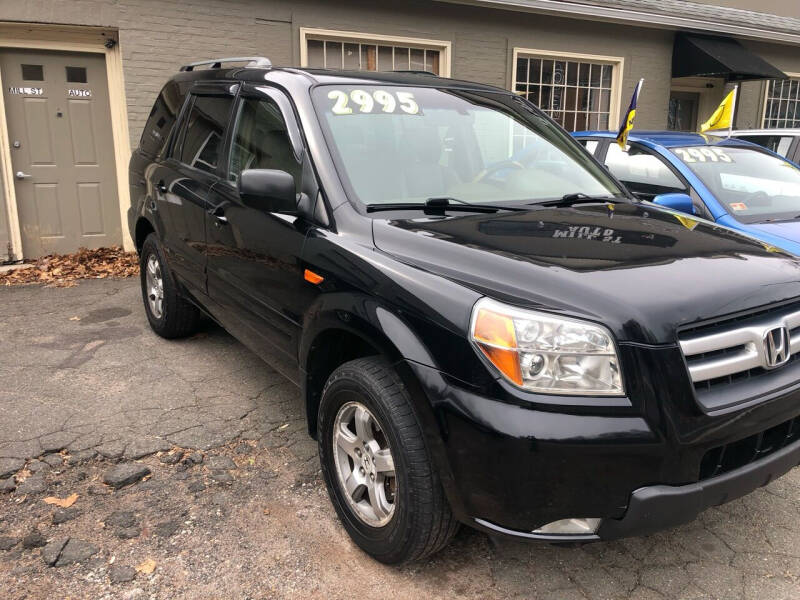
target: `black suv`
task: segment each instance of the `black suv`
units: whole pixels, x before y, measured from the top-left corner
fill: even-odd
[[[259,57],[240,67],[223,59],[185,67],[167,83],[156,101],[130,165],[130,229],[140,254],[144,307],[153,330],[167,339],[190,334],[204,312],[300,387],[310,434],[318,440],[323,475],[339,518],[358,545],[381,562],[393,563],[422,557],[445,546],[461,522],[494,534],[555,542],[584,542],[645,533],[691,520],[701,511],[764,485],[800,463],[800,303],[800,263],[783,252],[722,227],[635,200],[581,146],[532,104],[506,90],[419,73],[375,73],[275,68]]]

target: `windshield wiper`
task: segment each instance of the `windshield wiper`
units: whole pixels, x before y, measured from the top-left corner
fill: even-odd
[[[371,204],[366,207],[367,212],[371,212],[401,210],[422,210],[427,213],[432,214],[443,214],[445,209],[457,211],[481,213],[494,213],[501,210],[510,211],[525,211],[525,207],[494,204],[475,204],[455,198],[449,197],[432,197],[427,199],[424,203],[399,203]]]
[[[566,207],[578,204],[605,202],[630,202],[630,199],[622,196],[614,196],[602,195],[593,196],[580,192],[566,194],[559,199],[549,200],[535,203],[536,205]]]

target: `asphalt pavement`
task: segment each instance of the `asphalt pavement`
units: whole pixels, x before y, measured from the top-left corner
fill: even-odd
[[[380,565],[359,551],[341,529],[319,476],[316,443],[307,436],[298,390],[221,329],[209,323],[192,339],[165,341],[150,332],[141,305],[137,279],[83,281],[74,288],[0,287],[0,598],[349,598],[356,597],[409,598],[695,599],[800,599],[800,469],[733,503],[706,511],[697,522],[658,535],[579,547],[556,547],[498,540],[464,528],[447,549],[428,560],[398,568]],[[55,497],[67,505],[72,494],[78,495],[67,508],[44,500]]]

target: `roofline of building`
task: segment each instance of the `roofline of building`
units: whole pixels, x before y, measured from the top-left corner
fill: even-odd
[[[583,20],[587,19],[630,24],[645,27],[720,33],[755,40],[776,42],[800,46],[800,34],[778,31],[726,22],[699,19],[645,11],[593,5],[567,0],[437,0],[435,1],[480,6],[517,11],[542,13]]]

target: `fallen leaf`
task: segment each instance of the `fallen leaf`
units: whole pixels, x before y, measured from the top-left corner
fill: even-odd
[[[263,510],[263,514],[265,515],[269,515],[270,513],[270,509],[268,508],[264,508]]]
[[[276,430],[281,431],[282,431],[289,427],[289,424],[287,423],[282,425]]]
[[[135,570],[141,573],[147,574],[151,574],[155,570],[156,566],[156,562],[152,559],[148,558],[139,565],[135,567]]]
[[[69,496],[63,499],[56,497],[48,497],[44,499],[45,503],[56,505],[62,508],[67,508],[73,505],[79,496],[77,493],[74,493]]]
[[[93,249],[80,248],[76,253],[64,255],[49,255],[30,263],[28,267],[0,273],[0,285],[13,285],[31,283],[37,283],[58,287],[72,287],[76,285],[75,280],[85,278],[130,277],[138,274],[138,258],[135,252],[125,252],[122,248],[116,247]],[[78,317],[70,320],[80,320]]]
[[[82,319],[78,316],[77,316],[70,317],[69,321],[79,321]]]

